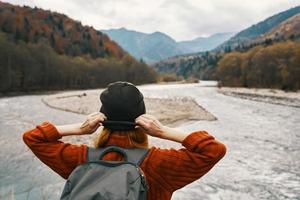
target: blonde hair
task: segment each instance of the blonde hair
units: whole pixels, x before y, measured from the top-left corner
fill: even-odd
[[[94,146],[97,148],[106,146],[107,143],[111,134],[115,134],[123,136],[127,136],[131,146],[138,148],[149,148],[148,139],[148,135],[142,129],[138,128],[134,130],[126,131],[115,131],[112,133],[109,129],[105,128],[101,131],[101,133],[97,135],[97,136],[94,140]]]

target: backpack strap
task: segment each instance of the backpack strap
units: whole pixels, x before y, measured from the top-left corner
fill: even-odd
[[[95,161],[99,161],[106,153],[113,152],[117,152],[123,155],[126,162],[134,163],[135,164],[140,165],[141,163],[147,155],[149,151],[149,149],[137,148],[129,149],[123,148],[116,146],[107,146],[109,147],[102,148],[98,148],[88,147],[87,154],[87,162]]]

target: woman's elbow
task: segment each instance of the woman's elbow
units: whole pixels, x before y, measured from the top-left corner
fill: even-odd
[[[216,141],[215,141],[208,146],[207,145],[206,154],[207,157],[206,161],[208,162],[215,163],[217,162],[225,156],[226,152],[226,147],[223,143]]]
[[[225,155],[227,150],[226,146],[222,143],[220,142],[218,142],[218,149],[217,160],[218,160],[222,159]]]
[[[28,140],[28,132],[24,132],[22,136],[23,140],[23,141],[27,146]]]
[[[31,147],[32,143],[31,138],[31,132],[29,131],[25,131],[27,132],[24,132],[22,136],[23,140],[24,143],[29,147]]]

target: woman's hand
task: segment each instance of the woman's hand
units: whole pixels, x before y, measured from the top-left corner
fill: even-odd
[[[147,114],[143,114],[135,119],[135,123],[137,124],[136,128],[140,127],[145,130],[147,134],[152,136],[173,141],[182,143],[185,138],[190,134],[188,133],[179,131],[173,128],[168,127],[161,124],[154,116]]]
[[[146,131],[147,133],[148,134],[155,137],[162,137],[163,135],[163,128],[164,126],[153,116],[148,114],[145,114],[141,115],[135,119],[135,124],[136,122],[137,126],[136,128],[140,127]]]
[[[107,119],[105,115],[103,113],[99,112],[96,112],[89,115],[88,115],[87,119],[80,127],[80,133],[84,135],[85,134],[91,134],[97,130],[102,124],[103,121]]]
[[[70,124],[66,125],[55,126],[58,132],[61,136],[72,135],[80,135],[91,134],[95,132],[106,118],[106,117],[103,113],[99,112],[96,112],[89,115],[88,116],[85,122],[83,123]]]

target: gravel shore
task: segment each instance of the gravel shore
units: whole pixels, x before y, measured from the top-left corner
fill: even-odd
[[[170,98],[146,97],[144,98],[146,109],[146,113],[151,114],[157,117],[159,121],[166,125],[174,127],[189,121],[194,121],[202,120],[213,121],[217,118],[207,111],[201,106],[192,98],[184,97]],[[99,99],[99,96],[102,90],[90,90],[88,91],[79,91],[63,93],[56,94],[47,96],[41,99],[43,102],[50,107],[66,111],[82,114],[88,114],[99,111],[101,106],[101,103]]]
[[[275,89],[267,89],[247,88],[239,88],[223,87],[218,89],[218,92],[223,94],[226,95],[233,96],[241,98],[246,99],[263,102],[274,104],[289,106],[294,107],[300,107],[300,92],[286,92],[281,90]]]

